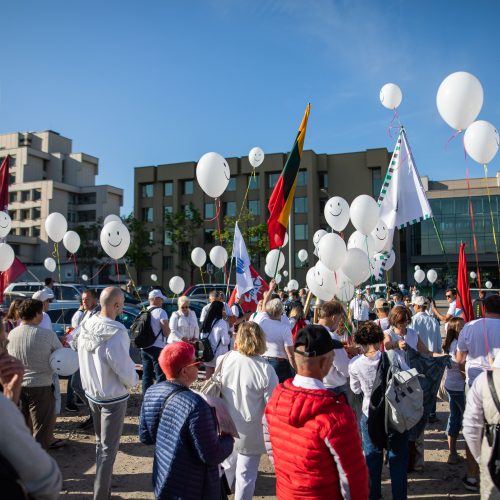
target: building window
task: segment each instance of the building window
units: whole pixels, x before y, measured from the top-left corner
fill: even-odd
[[[182,191],[184,195],[192,195],[193,193],[193,181],[191,180],[185,180],[187,181],[183,181],[183,191]]]
[[[248,203],[248,208],[251,213],[255,216],[259,216],[260,212],[260,200],[249,200]]]
[[[171,181],[169,181],[164,183],[164,195],[165,197],[174,195],[173,194],[173,182]]]
[[[236,216],[236,202],[232,201],[228,201],[223,204],[223,212],[225,216],[234,217]]]
[[[72,223],[76,223],[78,221],[77,212],[73,211],[69,211],[68,214],[68,221]]]
[[[237,191],[236,190],[236,178],[234,177],[230,177],[226,191],[231,192]]]
[[[28,209],[22,209],[20,212],[20,221],[29,220],[30,216],[30,210]]]
[[[381,167],[371,168],[372,180],[372,194],[375,199],[378,199],[379,196],[381,191],[382,184]]]
[[[41,210],[39,207],[35,207],[31,209],[33,210],[32,211],[31,216],[33,220],[41,219],[40,218],[41,214]]]
[[[33,226],[31,229],[31,235],[34,237],[39,237],[40,235],[40,227],[38,226]]]
[[[86,193],[79,195],[76,197],[77,203],[81,205],[86,204],[96,204],[96,194],[95,192],[93,193]]]
[[[280,177],[280,173],[270,173],[268,176],[268,184],[269,188],[274,188],[274,187],[278,181],[279,177]]]
[[[153,222],[153,208],[151,207],[145,207],[143,208],[142,209],[142,221],[147,222]]]
[[[15,173],[9,173],[9,184],[15,184],[16,180],[16,178]]]
[[[204,206],[204,217],[207,219],[216,217],[215,216],[215,207],[214,203],[205,203]]]
[[[17,211],[15,210],[9,210],[9,213],[11,220],[17,220]]]
[[[17,192],[14,191],[9,193],[9,203],[12,203],[17,201]]]
[[[168,246],[171,245],[172,245],[172,241],[170,231],[165,231],[164,234],[164,245]]]
[[[95,222],[96,220],[96,211],[94,210],[83,210],[85,211],[81,211],[77,212],[78,222]]]
[[[32,192],[32,199],[33,201],[37,201],[41,199],[41,189],[33,189]]]
[[[153,198],[154,185],[152,184],[142,184],[142,197],[145,198]]]
[[[154,243],[154,230],[153,230],[149,232],[149,239],[150,243]]]
[[[322,189],[328,190],[328,174],[326,173],[321,173],[321,171],[318,175],[319,179],[319,188]]]
[[[308,225],[306,224],[295,224],[294,229],[294,236],[295,240],[308,240]]]
[[[191,204],[186,204],[188,205],[181,205],[181,209],[185,214],[186,218],[190,220],[193,218],[193,213]]]
[[[254,175],[248,175],[247,178],[247,186],[249,183],[249,188],[250,190],[254,190],[259,188],[259,175],[258,173]]]
[[[20,228],[20,236],[27,236],[25,237],[29,236],[29,228]]]
[[[296,197],[294,200],[294,212],[297,213],[307,213],[307,198],[305,197]]]
[[[21,202],[26,202],[30,200],[30,191],[28,190],[24,191],[21,191]]]
[[[163,271],[172,271],[173,269],[173,257],[171,256],[163,256]]]
[[[214,237],[213,235],[214,229],[204,229],[204,244],[208,245],[209,244],[213,244],[214,242]]]
[[[173,212],[173,206],[169,205],[166,205],[162,208],[164,208],[164,217],[168,216],[166,215],[168,214],[172,214]]]
[[[298,173],[297,178],[297,182],[296,186],[299,187],[303,187],[307,185],[307,171],[303,170],[300,170]]]

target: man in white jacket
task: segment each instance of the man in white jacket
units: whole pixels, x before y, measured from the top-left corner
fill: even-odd
[[[121,289],[116,287],[107,287],[100,295],[101,312],[91,317],[81,325],[77,343],[82,385],[88,400],[93,419],[96,437],[96,476],[94,484],[94,500],[108,500],[110,493],[113,466],[119,446],[129,395],[128,389],[139,383],[134,363],[129,355],[130,342],[127,330],[124,325],[114,319],[123,312],[124,295]]]

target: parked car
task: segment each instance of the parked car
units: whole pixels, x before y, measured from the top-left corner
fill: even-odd
[[[31,297],[31,293],[25,294],[27,293],[17,292],[5,292],[4,295],[3,300],[0,306],[1,310],[6,313],[8,310],[12,302],[17,299],[25,299]]]
[[[82,284],[61,283],[63,284],[58,283],[53,285],[54,301],[62,302],[80,301],[81,293],[85,288]],[[37,291],[42,289],[45,285],[40,282],[16,282],[8,285],[4,292],[16,292],[25,294],[28,299]]]
[[[203,307],[208,303],[206,300],[202,300],[197,298],[193,298],[189,297],[190,303],[190,307],[195,313],[198,320],[199,320]],[[173,313],[178,310],[177,298],[171,298],[164,302],[163,309],[167,312],[169,319]],[[145,301],[141,304],[141,308],[145,308],[149,306],[149,301]]]
[[[228,301],[236,285],[229,285],[222,283],[218,283],[216,284],[198,284],[190,286],[183,294],[184,295],[194,299],[200,299],[208,301],[208,295],[210,291],[214,290],[218,292],[223,292],[226,297]]]
[[[136,307],[140,307],[140,305],[141,301],[135,296],[129,293],[122,289],[123,292],[125,297],[125,304],[131,306]],[[90,286],[87,288],[95,289],[97,293],[98,297],[99,297],[102,290],[110,286],[115,286],[117,285],[113,285],[107,284],[109,285],[98,285]]]
[[[80,302],[64,303],[60,302],[50,303],[47,313],[52,321],[54,332],[60,337],[64,335],[67,327],[71,327],[71,318],[80,306]],[[140,312],[136,307],[125,306],[122,315],[117,317],[117,321],[121,322],[127,329],[130,337],[130,328],[133,322]],[[136,365],[136,370],[142,370],[142,364],[140,350],[131,342],[130,349],[130,356]]]

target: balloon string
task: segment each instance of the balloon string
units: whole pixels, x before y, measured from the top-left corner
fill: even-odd
[[[92,276],[87,280],[90,281],[96,277],[102,272],[105,267],[107,267],[108,263],[104,263],[98,271]]]
[[[486,185],[488,201],[489,206],[492,229],[493,238],[496,254],[497,264],[500,275],[500,262],[498,246],[497,241],[495,225],[491,202],[491,197],[488,182],[488,168],[487,164],[484,164],[485,183]]]
[[[476,271],[478,282],[479,288],[481,288],[481,278],[480,274],[478,254],[477,243],[475,228],[475,221],[471,193],[469,174],[467,163],[467,159],[465,157],[466,167],[466,177],[468,194],[469,204],[469,210],[471,221],[471,226],[473,237],[473,245],[476,263]]]
[[[142,305],[143,300],[137,290],[135,282],[132,277],[126,261],[126,259],[124,259],[126,274],[132,286],[133,291],[137,297],[137,298]],[[142,306],[142,309],[144,309],[144,306]]]
[[[57,258],[58,278],[60,286],[60,299],[62,302],[63,298],[63,289],[61,285],[61,278],[60,259],[58,247],[58,242],[54,243],[54,248]],[[66,324],[64,320],[65,318],[65,312],[63,304],[61,304],[61,308],[63,320],[63,332],[67,331],[66,330]]]
[[[241,218],[245,206],[252,180],[257,178],[256,177],[255,168],[253,168],[252,172],[249,178],[247,188],[244,197],[239,214],[236,222],[238,222]]]
[[[366,236],[365,239],[366,251],[368,259],[368,268],[370,276],[370,296],[373,285],[373,278],[371,268],[371,262],[368,249],[368,236]]]
[[[200,266],[199,268],[202,282],[205,296],[206,296],[208,297],[205,284],[203,273],[202,267]]]
[[[389,124],[389,126],[387,130],[387,133],[390,138],[394,138],[395,137],[393,134],[393,130],[397,130],[399,131],[402,127],[397,109],[395,109],[394,112],[393,116]],[[394,123],[397,119],[397,125],[394,125]]]
[[[204,219],[204,222],[212,222],[217,219],[219,218],[221,206],[220,199],[216,198],[215,199],[214,203],[216,211],[216,212],[214,217],[210,219]]]
[[[79,274],[77,263],[76,256],[77,255],[73,253],[72,256],[74,261],[75,269],[75,275],[78,276]],[[70,258],[71,260],[71,257]]]
[[[220,244],[223,248],[223,243],[221,230],[220,219],[220,211],[221,213],[220,206],[220,202],[221,201],[216,198],[215,200],[217,204],[217,199],[219,202],[219,210],[217,210],[217,225],[220,243]],[[228,278],[227,279],[227,275],[226,262],[224,264],[224,282],[226,282]]]
[[[119,270],[118,259],[115,259],[116,269],[116,271],[118,279],[118,286],[120,283],[120,275]]]
[[[449,149],[448,148],[449,143],[453,140],[460,134],[462,133],[462,130],[460,129],[451,135],[451,136],[447,141],[445,145],[445,150]]]

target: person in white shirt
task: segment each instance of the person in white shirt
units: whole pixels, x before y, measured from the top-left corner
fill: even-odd
[[[221,395],[226,404],[240,437],[235,439],[233,455],[222,464],[230,487],[236,478],[234,499],[249,499],[253,497],[261,454],[265,453],[265,448],[262,424],[262,419],[265,407],[278,383],[278,379],[274,369],[260,356],[265,352],[266,344],[264,332],[255,322],[244,322],[240,327],[236,335],[236,350],[230,352],[224,356],[219,357],[218,364],[222,362],[221,371],[222,388]]]
[[[432,310],[435,316],[442,322],[446,323],[453,317],[457,316],[456,297],[456,289],[448,288],[445,293],[446,300],[448,301],[449,306],[446,315],[442,315],[437,309],[433,303]]]
[[[170,332],[167,313],[162,307],[164,302],[167,298],[162,294],[161,290],[155,289],[150,291],[148,297],[149,303],[148,310],[151,316],[151,328],[155,336],[155,340],[152,345],[141,349],[141,357],[143,369],[142,382],[142,393],[144,394],[148,388],[152,385],[155,379],[157,383],[166,380],[165,375],[161,369],[158,360],[160,354],[165,345]]]
[[[439,324],[437,320],[429,316],[427,312],[427,304],[426,299],[422,296],[416,296],[413,303],[415,312],[415,314],[412,318],[411,326],[417,333],[419,337],[431,352],[442,352],[442,348],[441,344],[442,342]]]
[[[169,324],[170,330],[170,334],[168,338],[168,344],[180,341],[191,342],[199,338],[199,327],[195,312],[189,308],[190,303],[189,298],[185,296],[179,297],[177,302],[178,306],[178,311],[175,311],[171,316]]]
[[[361,289],[356,289],[356,295],[351,301],[349,307],[351,311],[353,320],[358,324],[360,322],[368,321],[369,319],[370,304],[362,295]]]
[[[230,326],[232,326],[233,320],[233,314],[231,309],[225,301],[225,296],[223,292],[219,292],[215,290],[210,290],[208,297],[208,303],[202,309],[199,320],[200,324],[203,323],[209,310],[212,303],[217,300],[223,302],[224,306],[223,313],[223,319],[228,321]]]
[[[375,306],[374,306],[377,317],[378,318],[372,322],[376,323],[380,327],[383,332],[390,328],[389,319],[390,306],[386,299],[380,298],[375,301]]]
[[[41,322],[39,326],[40,328],[44,328],[49,330],[53,330],[52,322],[46,311],[47,311],[49,307],[49,303],[54,297],[53,293],[47,292],[45,288],[34,293],[32,297],[33,299],[40,300],[43,304],[43,317]]]

